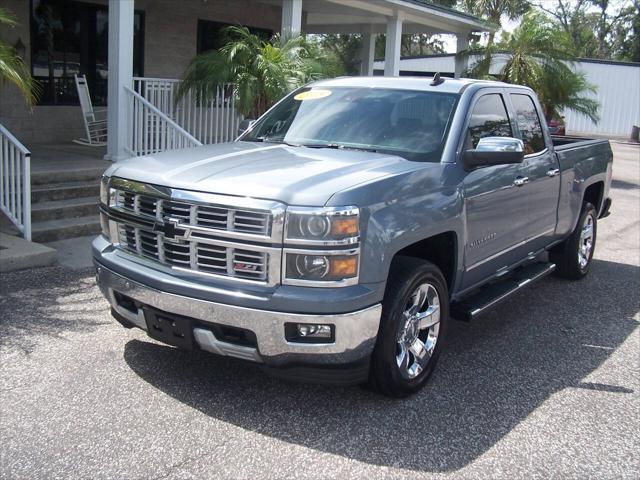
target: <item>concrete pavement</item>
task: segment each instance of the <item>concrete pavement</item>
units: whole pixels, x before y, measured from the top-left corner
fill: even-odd
[[[417,395],[402,401],[389,400],[362,389],[290,384],[270,378],[250,364],[201,353],[186,353],[151,341],[143,332],[123,329],[109,315],[107,305],[96,288],[91,269],[47,268],[2,275],[0,302],[0,477],[5,478],[550,478],[637,478],[640,474],[640,328],[640,148],[616,144],[612,216],[600,222],[596,255],[590,276],[579,283],[546,278],[474,324],[452,323],[447,349],[428,387]]]

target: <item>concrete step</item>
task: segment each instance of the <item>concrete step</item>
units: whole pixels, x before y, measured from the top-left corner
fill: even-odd
[[[32,223],[32,240],[39,243],[49,242],[69,238],[98,234],[100,230],[99,215],[93,215],[85,216],[74,218],[65,218]]]
[[[5,272],[52,265],[57,260],[57,253],[55,249],[25,240],[20,237],[5,234],[0,232],[0,272]]]
[[[74,218],[98,214],[99,206],[99,202],[97,197],[91,196],[87,197],[75,198],[60,200],[45,201],[32,204],[32,222],[39,222],[64,218]]]
[[[77,182],[90,182],[94,183],[100,179],[104,171],[103,167],[79,167],[76,169],[66,169],[36,170],[31,172],[31,182],[32,186],[42,185],[46,185],[54,183]]]
[[[32,186],[32,204],[43,202],[88,197],[99,198],[99,180],[91,181],[80,181],[60,183],[53,183],[41,185]]]

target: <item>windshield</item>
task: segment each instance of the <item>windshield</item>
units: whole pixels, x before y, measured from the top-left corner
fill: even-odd
[[[439,161],[458,96],[453,94],[431,92],[359,87],[319,87],[302,89],[290,95],[264,116],[239,140],[280,143],[317,148],[339,148],[364,150],[395,154],[410,160],[423,161]]]

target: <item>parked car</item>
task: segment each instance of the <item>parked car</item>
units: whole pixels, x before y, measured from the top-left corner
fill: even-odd
[[[560,118],[561,119],[554,118],[548,121],[548,125],[549,131],[551,135],[563,136],[566,135],[564,117]]]
[[[200,349],[253,362],[274,374],[307,382],[368,383],[387,395],[401,397],[420,390],[432,373],[444,346],[451,317],[470,321],[530,283],[553,272],[574,281],[588,274],[596,243],[598,219],[608,215],[613,153],[607,140],[552,139],[534,93],[529,88],[485,81],[374,77],[320,81],[290,94],[266,113],[235,142],[160,153],[115,164],[103,176],[101,194],[102,234],[92,243],[97,279],[117,321],[126,327],[139,327],[160,342],[187,349]]]

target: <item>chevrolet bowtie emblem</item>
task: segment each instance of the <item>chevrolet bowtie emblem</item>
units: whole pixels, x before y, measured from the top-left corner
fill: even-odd
[[[179,228],[180,224],[178,220],[169,218],[165,218],[163,222],[156,222],[153,227],[153,232],[158,233],[162,233],[165,238],[169,240],[174,240],[178,238],[183,238],[186,232],[186,229]]]

